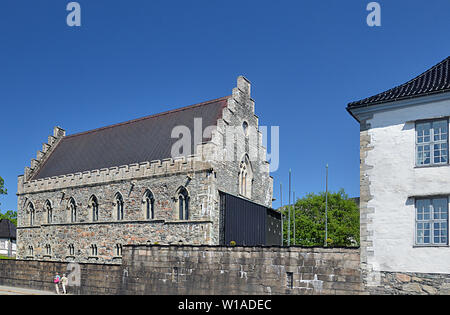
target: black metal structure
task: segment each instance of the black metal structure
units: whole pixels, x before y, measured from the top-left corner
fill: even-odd
[[[220,229],[220,245],[229,245],[234,242],[238,245],[247,246],[270,245],[281,245],[281,214],[275,210],[239,197],[222,192],[220,192],[220,218],[221,222]]]

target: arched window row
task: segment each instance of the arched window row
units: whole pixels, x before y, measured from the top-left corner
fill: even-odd
[[[176,201],[176,215],[179,220],[189,220],[190,213],[190,197],[186,188],[182,186],[177,189],[174,197]],[[154,220],[156,216],[155,211],[156,198],[151,190],[147,189],[144,193],[142,199],[142,216],[147,220]],[[114,220],[121,221],[125,219],[125,204],[124,199],[121,193],[117,192],[112,199],[113,211],[112,216]],[[80,213],[82,213],[74,197],[70,197],[63,209],[66,209],[67,216],[66,222],[73,223],[80,222]],[[98,199],[95,195],[91,195],[87,204],[89,220],[92,222],[96,222],[100,220],[99,210],[101,206]],[[43,207],[45,223],[50,224],[55,223],[55,214],[53,204],[51,200],[46,200]],[[32,226],[36,224],[35,217],[35,208],[33,203],[29,202],[26,208],[28,220],[28,224]]]
[[[123,245],[119,243],[118,243],[111,249],[113,252],[115,257],[122,257]],[[91,244],[88,249],[89,253],[88,251],[90,257],[94,257],[98,256],[98,249],[97,244]],[[68,256],[72,256],[73,257],[76,255],[74,243],[73,245],[72,243],[67,246],[67,252]],[[45,252],[44,253],[45,256],[51,256],[52,254],[52,248],[50,244],[46,244],[44,248]],[[32,245],[27,246],[27,256],[34,256],[34,249]],[[81,254],[80,250],[77,254]]]

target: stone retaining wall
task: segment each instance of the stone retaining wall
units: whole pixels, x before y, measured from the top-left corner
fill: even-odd
[[[358,294],[362,293],[359,266],[359,249],[344,249],[259,247],[185,246],[181,247],[173,246],[126,246],[126,252],[123,257],[123,267],[129,275],[123,291],[129,294],[174,294],[193,295],[216,294],[224,295],[267,294]]]
[[[0,285],[49,291],[55,291],[55,287],[53,280],[57,271],[61,277],[65,273],[68,277],[75,274],[77,270],[67,263],[40,261],[10,260],[0,260]],[[122,269],[121,265],[91,264],[76,264],[79,266],[80,286],[68,287],[68,293],[89,295],[94,294],[119,294],[120,292],[122,277]]]
[[[409,295],[450,295],[450,274],[435,274],[413,273],[379,272],[378,280],[379,284],[376,286],[367,286],[367,290],[370,294]]]
[[[79,266],[80,287],[69,287],[69,293],[80,294],[138,294],[235,295],[296,294],[363,294],[359,266],[359,249],[345,249],[259,247],[186,246],[140,245],[130,245],[123,248],[122,265],[81,263],[73,266]],[[64,272],[69,276],[77,271],[68,263],[44,261],[0,260],[0,285],[55,291],[53,278],[57,271],[61,276]]]

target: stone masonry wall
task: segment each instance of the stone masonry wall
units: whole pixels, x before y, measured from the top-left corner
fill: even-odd
[[[269,294],[362,294],[359,267],[359,249],[328,249],[316,248],[312,249],[293,247],[289,248],[271,247],[237,247],[185,246],[181,247],[173,246],[127,246],[123,259],[123,267],[128,275],[128,279],[123,290],[129,294],[166,294],[191,295],[214,294],[226,295]]]
[[[40,261],[8,260],[0,260],[0,285],[13,287],[26,288],[55,292],[55,287],[53,280],[57,272],[61,277],[64,273],[69,278],[74,269],[67,263]],[[122,269],[121,265],[87,264],[79,264],[80,270],[80,286],[72,286],[68,288],[68,294],[99,295],[103,295],[120,294],[121,283],[122,279]]]
[[[367,173],[373,166],[366,164],[367,153],[374,148],[371,144],[371,138],[368,130],[370,127],[366,120],[361,122],[360,141],[360,237],[361,255],[360,253],[361,264],[362,280],[364,284],[369,284],[374,281],[376,281],[376,276],[374,279],[372,262],[373,256],[373,230],[372,223],[374,213],[374,209],[368,206],[369,202],[372,198],[370,190],[370,179]]]
[[[18,241],[17,258],[22,259],[115,263],[120,261],[120,256],[116,252],[116,245],[156,243],[169,244],[218,244],[218,232],[212,229],[211,212],[218,211],[218,202],[212,189],[215,180],[209,171],[205,170],[139,179],[133,181],[125,180],[104,184],[90,185],[22,194],[18,198],[19,206]],[[177,219],[178,211],[176,193],[179,186],[185,186],[190,195],[190,216],[188,221],[181,221]],[[147,189],[151,190],[155,199],[154,220],[147,220],[143,197]],[[117,220],[114,207],[114,197],[117,192],[121,193],[124,203],[124,220]],[[92,221],[92,208],[87,205],[92,195],[96,195],[99,205],[98,221]],[[77,222],[70,223],[70,211],[67,206],[71,197],[75,200],[77,208]],[[27,205],[32,202],[35,210],[35,222],[31,227],[28,220]],[[52,205],[52,223],[47,222],[47,212],[44,205],[48,199]],[[94,243],[99,251],[97,256],[91,255],[90,247]],[[69,244],[74,244],[74,255],[69,255]],[[33,246],[33,255],[29,255],[27,246]],[[51,254],[47,255],[46,245],[51,245]]]
[[[228,105],[223,111],[222,118],[218,120],[217,129],[213,134],[212,140],[209,144],[210,150],[208,157],[211,161],[215,170],[217,170],[217,180],[218,189],[237,196],[239,195],[239,182],[237,179],[239,175],[240,165],[246,154],[249,158],[253,175],[251,192],[251,196],[246,198],[268,207],[272,207],[273,187],[273,179],[270,175],[269,170],[269,164],[266,159],[267,149],[263,146],[262,135],[258,123],[258,118],[255,113],[255,103],[251,96],[251,83],[245,78],[240,76],[237,83],[237,87],[233,89],[233,94],[228,100]],[[243,128],[244,121],[248,124],[247,135]]]
[[[384,295],[388,294],[391,295],[450,295],[450,274],[434,274],[412,273],[379,272],[378,278],[379,282],[377,285],[366,286],[367,292],[371,294]]]
[[[220,295],[317,294],[362,294],[359,267],[359,249],[345,249],[258,247],[185,246],[164,246],[160,245],[144,246],[129,245],[124,247],[122,264],[77,264],[80,268],[80,287],[69,287],[69,293],[78,294],[153,294]],[[0,285],[12,286],[54,291],[53,277],[56,273],[70,275],[72,270],[68,270],[69,263],[44,261],[0,260]]]

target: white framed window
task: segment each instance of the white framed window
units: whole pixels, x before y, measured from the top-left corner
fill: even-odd
[[[441,119],[439,120],[416,122],[416,166],[427,166],[448,164],[448,119]]]
[[[435,197],[437,198],[421,199],[416,199],[416,239],[415,241],[416,245],[421,246],[433,245],[438,246],[448,245],[448,197]]]

